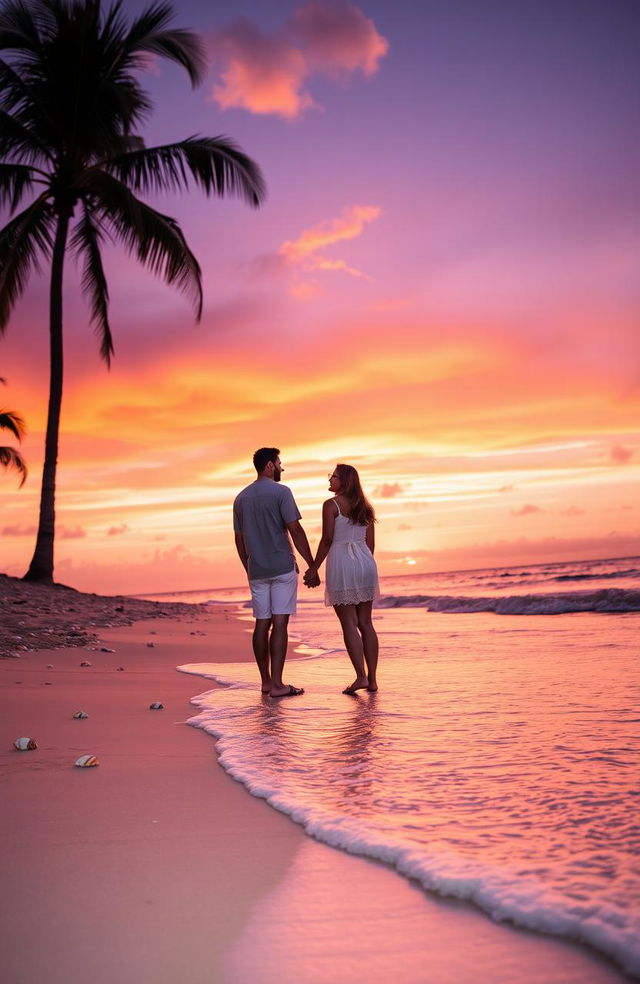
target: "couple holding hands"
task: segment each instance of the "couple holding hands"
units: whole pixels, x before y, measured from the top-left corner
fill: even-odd
[[[261,677],[262,693],[276,698],[303,694],[303,689],[284,684],[282,677],[287,650],[289,617],[296,612],[298,573],[291,541],[308,566],[303,579],[308,589],[320,586],[319,569],[326,558],[325,604],[333,607],[341,624],[345,645],[357,677],[342,693],[353,694],[360,690],[377,691],[378,640],[371,618],[372,603],[378,596],[378,577],[374,556],[374,510],[363,493],[356,468],[340,463],[329,476],[329,489],[334,496],[324,502],[322,510],[322,535],[314,559],[305,532],[300,523],[301,516],[290,489],[280,483],[283,467],[278,448],[260,448],[252,457],[258,478],[236,496],[233,508],[235,541],[238,554],[248,576],[254,616],[253,649]]]

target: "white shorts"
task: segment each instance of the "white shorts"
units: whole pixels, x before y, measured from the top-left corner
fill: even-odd
[[[294,569],[290,572],[272,578],[258,579],[250,579],[249,584],[251,592],[253,609],[253,615],[255,619],[267,619],[274,615],[284,614],[291,615],[296,614],[296,607],[298,580],[298,572]]]

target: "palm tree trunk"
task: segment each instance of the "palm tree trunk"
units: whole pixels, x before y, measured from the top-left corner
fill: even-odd
[[[70,214],[66,209],[59,214],[52,259],[50,290],[50,384],[44,465],[41,492],[39,522],[36,544],[32,560],[23,580],[53,583],[55,518],[55,493],[60,419],[63,383],[63,353],[62,312],[63,270]]]

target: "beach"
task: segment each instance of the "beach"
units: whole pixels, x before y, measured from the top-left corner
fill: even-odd
[[[473,906],[431,896],[387,866],[349,855],[313,840],[293,821],[250,794],[218,766],[212,737],[184,723],[195,713],[189,699],[209,688],[205,682],[175,671],[179,664],[251,662],[250,636],[231,608],[184,607],[180,614],[91,630],[98,638],[89,647],[37,649],[0,661],[4,802],[2,821],[4,908],[0,945],[3,979],[19,984],[90,979],[97,982],[234,982],[355,981],[446,982],[584,982],[603,984],[626,979],[618,970],[584,947],[495,923]],[[11,743],[19,736],[34,737],[39,748],[17,753]],[[95,768],[74,768],[74,761],[82,754],[94,754],[101,764]],[[82,596],[85,624],[91,607],[110,603],[96,596]],[[299,683],[300,671],[291,659],[286,679]],[[78,709],[90,714],[86,720],[72,719]],[[153,701],[163,702],[163,710],[150,711]]]

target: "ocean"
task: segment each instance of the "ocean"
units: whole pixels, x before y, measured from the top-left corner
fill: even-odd
[[[381,579],[382,596],[373,616],[380,639],[379,693],[344,696],[340,690],[354,678],[333,610],[324,608],[321,593],[300,589],[299,614],[291,621],[290,646],[299,656],[287,662],[285,680],[306,688],[303,697],[276,701],[260,696],[253,664],[190,664],[180,669],[223,684],[192,699],[199,712],[188,722],[214,736],[220,764],[249,790],[303,825],[308,834],[339,849],[384,861],[431,892],[472,902],[496,920],[576,940],[604,954],[629,974],[640,976],[640,818],[639,749],[640,557]],[[250,620],[246,588],[173,595],[174,599],[237,605],[240,616]]]

